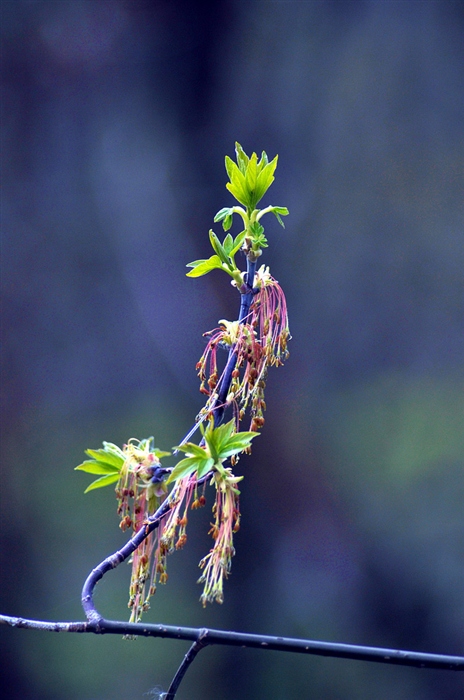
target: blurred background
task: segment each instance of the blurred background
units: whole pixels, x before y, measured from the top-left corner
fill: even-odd
[[[266,425],[249,458],[241,460],[243,520],[224,604],[201,609],[198,562],[209,549],[210,506],[190,517],[188,547],[170,558],[170,583],[157,591],[147,621],[455,654],[464,654],[464,282],[464,42],[464,7],[461,1],[299,1],[205,0],[201,3],[159,0],[2,0],[2,375],[1,612],[48,620],[81,620],[80,588],[91,568],[123,543],[111,488],[83,496],[90,476],[72,470],[88,447],[152,435],[163,450],[179,443],[202,404],[194,366],[204,348],[203,332],[238,314],[238,295],[218,272],[195,281],[185,278],[186,262],[210,255],[207,233],[216,212],[234,201],[225,188],[224,158],[239,140],[247,152],[280,154],[275,183],[262,203],[289,207],[285,232],[271,216],[264,220],[270,245],[263,258],[286,291],[293,337],[288,364],[268,376]],[[181,688],[178,699],[457,700],[464,696],[463,675],[232,648],[211,648],[198,656]],[[189,645],[183,642],[49,633],[1,628],[4,697],[44,700],[131,700],[160,696]],[[126,620],[129,568],[124,564],[98,584],[95,601],[103,616]]]

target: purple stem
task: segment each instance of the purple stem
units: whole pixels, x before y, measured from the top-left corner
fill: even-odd
[[[230,388],[232,377],[232,373],[236,365],[236,345],[233,345],[230,349],[228,358],[219,387],[218,396],[213,409],[214,421],[216,427],[222,423],[226,406],[226,400]],[[253,283],[256,270],[256,260],[251,261],[247,257],[247,269],[244,286],[240,289],[241,299],[238,322],[243,324],[248,317],[252,301],[254,296]]]
[[[98,624],[103,618],[101,614],[97,611],[93,601],[93,592],[96,584],[108,571],[115,568],[130,556],[151,532],[158,527],[163,517],[169,509],[170,505],[169,499],[166,499],[154,514],[148,518],[146,523],[140,529],[122,548],[106,558],[96,567],[92,570],[84,583],[81,596],[81,600],[84,611],[89,623]]]
[[[232,373],[236,365],[236,346],[234,345],[230,348],[227,362],[222,376],[218,386],[218,395],[213,410],[215,425],[217,426],[221,424],[223,420],[226,407],[225,405],[232,378]],[[245,282],[239,290],[241,297],[238,321],[243,324],[248,316],[255,291],[252,287],[256,270],[257,260],[250,260],[247,256],[247,269],[245,277]],[[182,440],[181,444],[188,442],[198,428],[201,421],[198,421]],[[176,449],[173,454],[178,452]],[[204,444],[202,440],[200,444]],[[248,281],[251,280],[251,285]]]

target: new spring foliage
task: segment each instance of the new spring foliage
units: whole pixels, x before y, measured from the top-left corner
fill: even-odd
[[[75,469],[98,476],[87,488],[86,492],[114,484],[121,529],[139,533],[162,503],[169,505],[158,528],[149,533],[133,554],[129,601],[132,621],[139,621],[159,583],[167,583],[167,555],[186,544],[188,512],[205,505],[207,484],[213,485],[216,493],[210,534],[214,545],[199,564],[202,571],[199,581],[203,584],[202,603],[223,601],[223,584],[230,571],[232,558],[235,552],[233,538],[240,525],[239,494],[238,484],[243,478],[232,471],[242,453],[250,453],[252,442],[263,426],[265,406],[264,393],[269,367],[282,365],[288,354],[287,344],[290,337],[285,296],[279,284],[264,264],[258,270],[256,262],[268,244],[261,221],[265,213],[272,213],[283,227],[282,217],[288,214],[286,207],[269,205],[261,210],[257,206],[273,182],[278,156],[270,161],[265,153],[248,156],[237,142],[234,161],[226,155],[227,189],[239,204],[222,208],[213,219],[221,223],[226,234],[222,241],[213,230],[209,230],[209,242],[214,252],[210,257],[190,262],[187,276],[197,278],[217,269],[226,273],[239,293],[241,301],[238,321],[221,319],[217,328],[204,334],[210,339],[196,367],[200,380],[200,391],[208,397],[193,426],[201,431],[199,443],[191,442],[194,428],[182,443],[168,452],[155,447],[154,439],[131,440],[121,448],[106,441],[100,449],[86,451],[88,458]],[[161,466],[161,459],[184,454],[173,466]],[[234,236],[230,233],[235,214],[244,228]],[[240,430],[241,423],[247,414],[250,421],[249,430]],[[236,261],[237,257],[246,262],[246,270],[241,270]],[[223,421],[228,412],[229,421]]]

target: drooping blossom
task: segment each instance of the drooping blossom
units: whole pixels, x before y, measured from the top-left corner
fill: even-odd
[[[248,315],[242,322],[221,320],[218,328],[203,334],[209,338],[205,351],[196,366],[201,383],[200,391],[209,397],[204,411],[208,412],[214,407],[218,397],[218,391],[224,378],[224,371],[219,375],[217,352],[219,348],[225,348],[233,352],[236,358],[226,402],[234,407],[237,423],[244,418],[246,410],[250,409],[251,419],[250,431],[259,430],[264,424],[263,413],[265,409],[264,393],[268,366],[281,366],[288,356],[287,344],[290,337],[286,300],[282,289],[277,281],[270,275],[268,267],[261,266],[255,275],[254,286],[255,293]]]
[[[205,585],[200,599],[204,607],[209,602],[223,603],[223,583],[230,573],[232,557],[236,554],[233,543],[233,534],[238,531],[240,522],[239,499],[239,492],[235,484],[244,477],[235,477],[229,468],[214,472],[213,478],[216,488],[216,499],[213,509],[214,521],[209,532],[214,540],[214,545],[208,554],[201,560],[199,565],[203,572],[198,582]]]

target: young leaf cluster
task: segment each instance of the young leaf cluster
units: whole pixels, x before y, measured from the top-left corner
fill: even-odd
[[[96,450],[88,449],[84,452],[92,459],[84,461],[74,469],[101,476],[87,487],[84,493],[109,485],[118,481],[120,475],[120,471],[125,460],[124,454],[118,446],[108,442],[103,442],[103,448]]]
[[[269,162],[267,155],[263,150],[260,161],[254,152],[249,158],[239,143],[236,143],[236,162],[226,155],[225,164],[229,180],[226,187],[242,206],[224,207],[214,216],[214,222],[221,222],[225,233],[232,227],[234,213],[239,215],[243,220],[244,230],[234,238],[228,233],[222,243],[211,229],[208,235],[215,254],[207,259],[195,260],[186,266],[193,268],[186,275],[190,277],[199,277],[215,269],[222,269],[232,277],[239,289],[242,285],[241,273],[235,262],[235,254],[242,249],[250,260],[255,260],[268,245],[263,226],[258,222],[265,213],[273,213],[284,228],[282,217],[289,213],[287,207],[269,206],[261,210],[255,208],[273,182],[278,156]]]
[[[235,256],[242,246],[245,237],[246,231],[243,231],[234,238],[228,233],[222,243],[214,232],[210,230],[209,235],[211,244],[216,254],[207,259],[196,260],[186,266],[194,268],[186,275],[190,277],[199,277],[205,275],[213,269],[222,269],[226,272],[237,282],[241,284],[240,272],[235,262]]]
[[[214,420],[212,419],[203,431],[204,447],[188,442],[175,448],[185,453],[186,457],[175,466],[166,483],[172,482],[196,473],[196,478],[200,479],[213,469],[221,473],[223,471],[222,462],[250,447],[252,439],[260,433],[249,431],[235,432],[235,420],[214,428]]]
[[[126,458],[124,451],[116,445],[112,443],[104,441],[103,448],[96,450],[88,449],[84,452],[92,459],[86,460],[74,469],[101,476],[87,487],[84,493],[116,483],[119,479],[121,470]],[[142,453],[147,450],[158,458],[169,455],[169,452],[163,452],[154,446],[154,438],[150,437],[139,442],[139,449]]]
[[[244,205],[249,213],[255,210],[258,203],[274,181],[274,173],[277,166],[278,156],[276,156],[270,163],[264,150],[259,161],[256,153],[252,153],[251,157],[248,157],[240,145],[236,142],[236,163],[228,156],[225,157],[225,167],[230,181],[225,186],[239,202]]]

